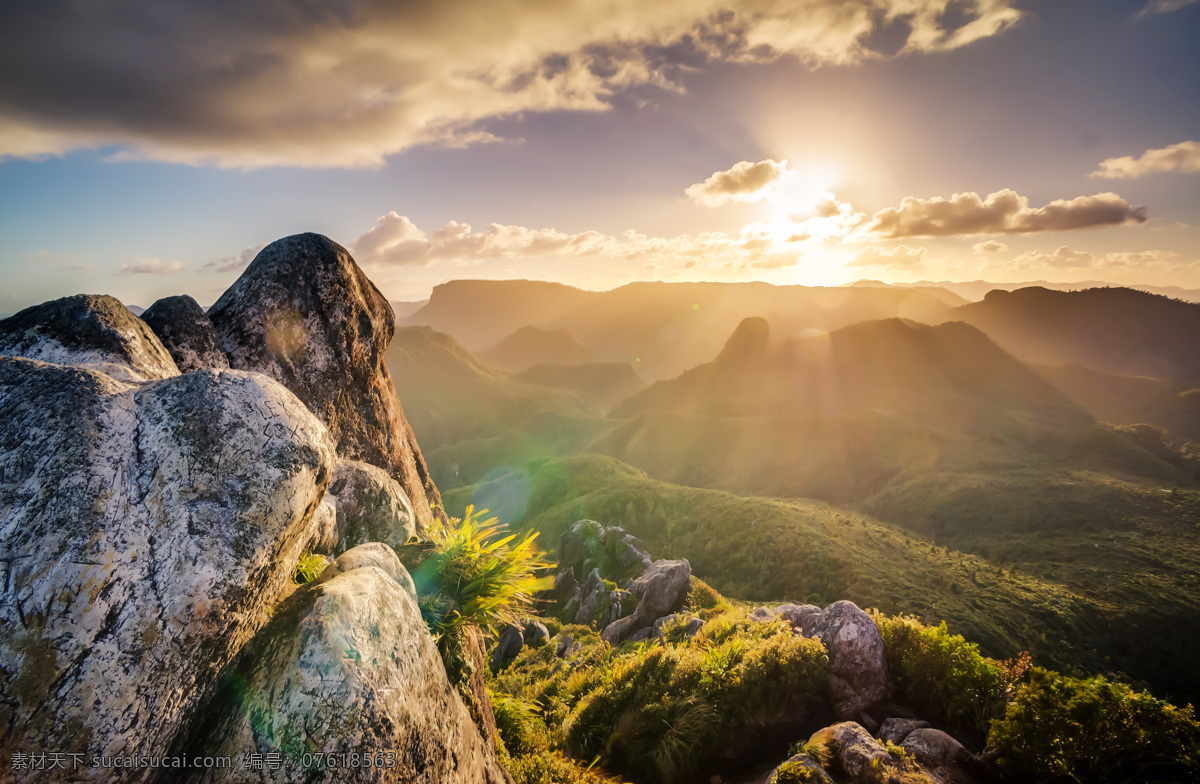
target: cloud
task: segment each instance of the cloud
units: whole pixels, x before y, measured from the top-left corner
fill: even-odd
[[[134,262],[123,263],[121,269],[114,275],[130,275],[151,274],[156,275],[176,273],[183,269],[182,262],[175,260],[165,262],[158,259],[140,259]]]
[[[977,243],[972,246],[972,252],[976,254],[983,254],[1004,252],[1008,250],[1008,246],[1001,242],[988,240],[983,242]]]
[[[1073,250],[1066,246],[1060,246],[1054,252],[1049,254],[1032,251],[1026,252],[1013,259],[1013,265],[1020,268],[1039,267],[1064,268],[1078,268],[1094,266],[1098,259],[1091,253]]]
[[[1026,198],[1008,188],[991,194],[984,199],[974,192],[955,194],[948,200],[941,198],[924,199],[905,197],[898,208],[888,208],[875,213],[866,228],[868,232],[888,238],[959,235],[1015,234],[1068,230],[1143,222],[1147,219],[1145,207],[1133,207],[1115,193],[1103,193],[1066,200],[1056,200],[1041,208],[1030,208]]]
[[[221,273],[244,270],[266,245],[261,243],[260,245],[243,249],[239,254],[224,257],[205,263],[200,269]]]
[[[1150,0],[1133,18],[1138,19],[1150,16],[1174,12],[1194,4],[1200,0]]]
[[[1099,255],[1073,249],[1067,246],[1061,246],[1052,252],[1029,251],[1016,256],[1006,266],[1019,269],[1048,268],[1060,269],[1077,268],[1089,268],[1095,270],[1111,271],[1177,273],[1200,265],[1200,261],[1187,261],[1177,252],[1157,249],[1133,252],[1111,252]]]
[[[687,269],[699,262],[714,264],[727,263],[746,268],[777,268],[795,264],[800,257],[800,249],[779,246],[760,224],[749,224],[738,233],[708,232],[664,238],[650,236],[631,230],[614,235],[593,231],[570,233],[550,228],[533,229],[521,226],[493,223],[478,231],[468,224],[452,220],[431,234],[419,228],[407,217],[393,211],[377,219],[377,224],[348,246],[356,261],[365,266],[426,266],[438,264],[469,265],[498,260],[540,258],[575,259],[603,259],[679,265]]]
[[[1163,148],[1146,150],[1138,159],[1128,156],[1107,159],[1101,162],[1099,169],[1089,176],[1113,179],[1141,177],[1148,174],[1174,171],[1190,173],[1200,172],[1200,141],[1186,141]]]
[[[755,163],[743,160],[727,170],[715,172],[703,182],[694,184],[685,189],[686,195],[694,201],[705,206],[717,206],[731,202],[758,202],[767,197],[772,189],[787,172],[787,161],[777,161],[768,159]]]
[[[496,140],[486,121],[542,111],[606,111],[617,95],[640,85],[682,92],[682,74],[720,62],[760,63],[789,57],[812,66],[852,64],[885,56],[871,46],[881,31],[907,30],[899,54],[953,50],[1006,31],[1022,17],[1011,0],[567,0],[448,0],[439,3],[342,0],[338,3],[220,0],[166,5],[148,0],[127,0],[116,13],[104,5],[48,1],[0,4],[0,156],[39,158],[81,148],[115,146],[111,160],[146,159],[228,167],[287,165],[318,167],[376,167],[389,155],[420,145],[458,146]]]
[[[872,266],[877,267],[912,267],[920,265],[924,261],[925,248],[913,248],[905,245],[901,245],[893,248],[883,249],[875,247],[866,248],[856,255],[856,257],[846,265],[852,267]]]

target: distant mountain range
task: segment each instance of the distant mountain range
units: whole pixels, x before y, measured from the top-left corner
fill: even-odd
[[[986,294],[994,290],[1003,290],[1012,291],[1023,288],[1036,287],[1065,291],[1076,291],[1094,288],[1111,288],[1114,284],[1102,281],[1082,281],[1063,283],[1040,280],[1015,283],[1000,283],[981,280],[960,282],[942,281],[921,281],[910,283],[886,283],[874,280],[861,280],[847,285],[854,287],[894,287],[920,290],[932,293],[939,290],[946,291],[970,301],[982,300]],[[1200,289],[1190,289],[1174,286],[1131,285],[1126,287],[1133,289],[1191,302],[1200,302]]]

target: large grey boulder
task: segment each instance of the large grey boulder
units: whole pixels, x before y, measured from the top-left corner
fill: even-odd
[[[924,764],[936,767],[959,762],[967,758],[970,754],[961,743],[943,731],[926,727],[913,729],[904,739],[902,746]]]
[[[847,721],[820,730],[811,737],[810,741],[824,745],[834,753],[841,769],[856,782],[862,774],[892,761],[891,756],[875,738],[863,727],[855,722]]]
[[[825,608],[819,615],[811,616],[805,620],[805,632],[822,640],[829,654],[829,696],[835,715],[842,719],[856,717],[860,711],[882,700],[887,694],[886,668],[882,638],[873,620],[852,602],[838,601]]]
[[[339,553],[366,542],[382,542],[392,546],[404,545],[417,531],[417,525],[411,502],[400,485],[384,470],[364,462],[342,459],[337,463],[327,495],[337,510],[337,541],[334,551]]]
[[[0,598],[0,728],[0,757],[36,749],[85,755],[132,756],[165,754],[213,681],[268,618],[269,609],[291,590],[291,574],[311,531],[313,517],[332,473],[335,455],[329,432],[293,394],[268,377],[232,371],[200,371],[159,381],[128,384],[91,369],[0,356],[0,583],[6,587]],[[73,771],[73,781],[110,781],[112,769],[90,768]],[[122,781],[144,781],[150,771],[129,771]],[[25,781],[21,772],[9,770],[10,780]]]
[[[821,612],[821,608],[815,605],[807,604],[799,605],[792,603],[787,603],[776,607],[775,611],[778,617],[789,623],[793,628],[811,637],[812,622]],[[807,623],[808,630],[804,631]]]
[[[179,375],[175,362],[151,329],[115,298],[105,295],[74,295],[27,308],[0,322],[0,355],[23,357],[61,365],[76,365],[92,368],[118,381],[135,382],[164,379]]]
[[[521,625],[513,623],[505,626],[500,634],[491,659],[491,667],[494,672],[508,665],[519,655],[525,644],[524,630]]]
[[[403,566],[394,549],[382,543],[370,542],[351,548],[336,558],[318,578],[323,579],[330,579],[337,574],[367,567],[377,567],[394,580],[415,601],[419,601],[413,578]]]
[[[160,298],[139,316],[146,323],[160,340],[181,372],[185,373],[201,369],[224,369],[229,367],[228,359],[221,348],[216,332],[204,311],[192,297],[185,295]]]
[[[608,625],[602,632],[602,639],[616,645],[637,630],[651,626],[656,620],[680,608],[686,598],[691,574],[690,563],[685,559],[656,561],[639,577],[629,583],[628,589],[639,601],[633,613]]]
[[[189,781],[228,784],[359,782],[406,784],[500,784],[506,778],[455,688],[450,684],[439,654],[423,622],[416,603],[392,576],[374,565],[322,577],[298,589],[254,639],[224,681],[223,691],[196,727],[198,740],[188,754],[241,757],[249,752],[279,755],[286,763],[275,769],[190,770]],[[335,760],[382,756],[384,767],[304,767],[305,754],[332,754]]]
[[[296,394],[330,428],[340,456],[385,468],[401,485],[420,525],[427,525],[436,515],[430,505],[442,506],[385,364],[385,352],[394,334],[394,316],[390,305],[343,247],[316,233],[290,236],[267,245],[207,313],[233,368],[260,372],[277,379]]]

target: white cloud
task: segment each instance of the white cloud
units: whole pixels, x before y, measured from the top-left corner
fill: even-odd
[[[1099,169],[1091,174],[1092,177],[1115,179],[1140,177],[1151,173],[1173,172],[1200,173],[1200,141],[1185,141],[1163,148],[1146,150],[1139,158],[1128,156],[1107,159],[1101,162]]]
[[[1200,0],[1150,0],[1133,18],[1138,19],[1150,16],[1174,12],[1194,4]]]
[[[176,273],[183,269],[183,263],[177,260],[165,261],[152,259],[139,259],[133,262],[123,263],[121,269],[114,275],[134,275],[149,274],[156,275]]]
[[[686,195],[695,202],[707,206],[717,206],[731,202],[758,202],[768,197],[774,187],[787,172],[787,161],[778,161],[768,159],[755,163],[743,160],[727,170],[715,172],[703,182],[694,184],[685,189]]]
[[[976,254],[984,254],[1004,252],[1008,250],[1008,246],[1001,242],[988,240],[983,242],[977,243],[972,246],[972,252]]]
[[[905,245],[901,245],[896,247],[883,249],[874,246],[866,248],[859,253],[846,265],[852,267],[872,266],[877,267],[913,267],[923,264],[926,248],[913,248]]]
[[[1093,254],[1074,250],[1066,246],[1061,246],[1051,253],[1045,253],[1030,251],[1021,254],[1013,259],[1012,264],[1019,268],[1036,268],[1040,267],[1061,268],[1079,268],[1093,266],[1098,260]]]
[[[906,196],[898,208],[888,208],[875,213],[866,231],[888,238],[959,235],[1018,234],[1118,225],[1131,222],[1140,223],[1146,220],[1145,207],[1133,207],[1115,193],[1103,193],[1066,200],[1055,200],[1041,208],[1030,208],[1027,198],[1005,188],[984,198],[973,192],[955,194],[948,200],[941,198],[923,199]]]
[[[260,245],[243,249],[239,254],[224,257],[205,263],[201,269],[220,273],[244,270],[266,245],[261,243]]]
[[[0,73],[21,74],[0,84],[0,156],[41,157],[87,147],[117,146],[113,160],[150,159],[226,167],[293,166],[375,167],[391,154],[422,144],[462,145],[495,140],[484,120],[546,111],[604,111],[617,93],[645,84],[681,92],[681,74],[717,62],[765,62],[791,57],[813,66],[850,64],[884,56],[871,47],[872,36],[882,30],[908,29],[901,54],[952,50],[1005,31],[1022,17],[1010,0],[566,0],[448,0],[434,4],[347,0],[336,3],[242,2],[223,0],[163,6],[150,0],[128,0],[118,13],[104,13],[87,3],[0,3]]]

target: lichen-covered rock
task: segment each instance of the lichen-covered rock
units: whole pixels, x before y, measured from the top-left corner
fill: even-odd
[[[838,601],[828,606],[818,615],[805,619],[805,630],[808,634],[811,622],[811,635],[819,638],[829,652],[829,696],[835,715],[843,719],[857,716],[859,711],[882,700],[887,694],[886,668],[882,638],[873,620],[852,602]]]
[[[970,755],[961,743],[943,731],[926,727],[914,729],[906,735],[901,745],[922,763],[931,766],[942,766],[961,761]]]
[[[821,613],[821,607],[809,604],[799,605],[788,603],[776,607],[775,611],[778,616],[789,623],[794,630],[798,630],[811,637],[812,620]],[[805,622],[809,623],[809,629],[805,631]]]
[[[204,311],[192,297],[183,295],[161,298],[139,316],[152,330],[172,357],[180,371],[186,373],[201,369],[224,369],[229,367],[228,359],[221,348],[216,332]]]
[[[775,620],[777,616],[771,609],[764,606],[760,606],[750,613],[750,618],[756,622],[767,623]]]
[[[914,719],[894,718],[888,718],[883,721],[878,732],[879,740],[900,744],[914,730],[930,727],[928,722]]]
[[[330,579],[337,574],[371,566],[379,568],[395,580],[400,586],[414,601],[418,600],[415,584],[410,574],[403,566],[395,551],[387,545],[377,542],[371,542],[356,546],[339,555],[320,576],[321,579]]]
[[[637,630],[651,626],[658,619],[680,608],[686,598],[691,574],[690,563],[685,559],[655,561],[641,576],[629,583],[628,589],[639,601],[633,613],[608,625],[602,632],[602,639],[614,645],[620,642]]]
[[[201,371],[150,383],[128,384],[91,369],[0,356],[0,583],[8,588],[0,596],[0,728],[0,756],[32,751],[131,756],[164,754],[209,685],[267,619],[268,608],[291,589],[291,576],[336,459],[328,431],[288,390],[267,377],[232,371]],[[76,770],[77,781],[109,781],[111,769]],[[122,780],[142,782],[150,773],[140,770]]]
[[[356,782],[419,784],[499,784],[506,779],[447,674],[414,600],[390,575],[375,566],[364,566],[301,586],[246,648],[207,715],[190,753],[241,758],[247,753],[279,754],[285,763],[276,769],[192,770],[190,781],[229,784]],[[333,755],[335,760],[382,756],[384,767],[340,765],[323,769],[313,763],[313,753]]]
[[[208,312],[232,368],[261,372],[287,385],[328,427],[336,440],[338,455],[384,468],[398,481],[411,502],[418,524],[427,525],[435,516],[430,504],[442,504],[400,403],[383,357],[395,331],[392,308],[343,247],[316,233],[289,236],[267,245]]]
[[[342,459],[337,462],[328,493],[337,511],[337,541],[334,552],[340,553],[365,542],[382,542],[394,547],[402,545],[417,532],[416,520],[411,502],[400,485],[381,468],[358,461]]]
[[[798,754],[791,757],[769,773],[765,780],[767,784],[835,784],[818,761],[806,754]]]
[[[866,771],[892,761],[891,757],[879,742],[864,728],[856,722],[847,721],[819,730],[809,741],[829,747],[836,755],[840,768],[855,781]]]
[[[179,375],[175,362],[151,329],[115,298],[105,295],[74,295],[27,308],[0,322],[0,355],[23,357],[61,365],[77,365],[92,368],[118,381],[139,382],[164,379]]]

